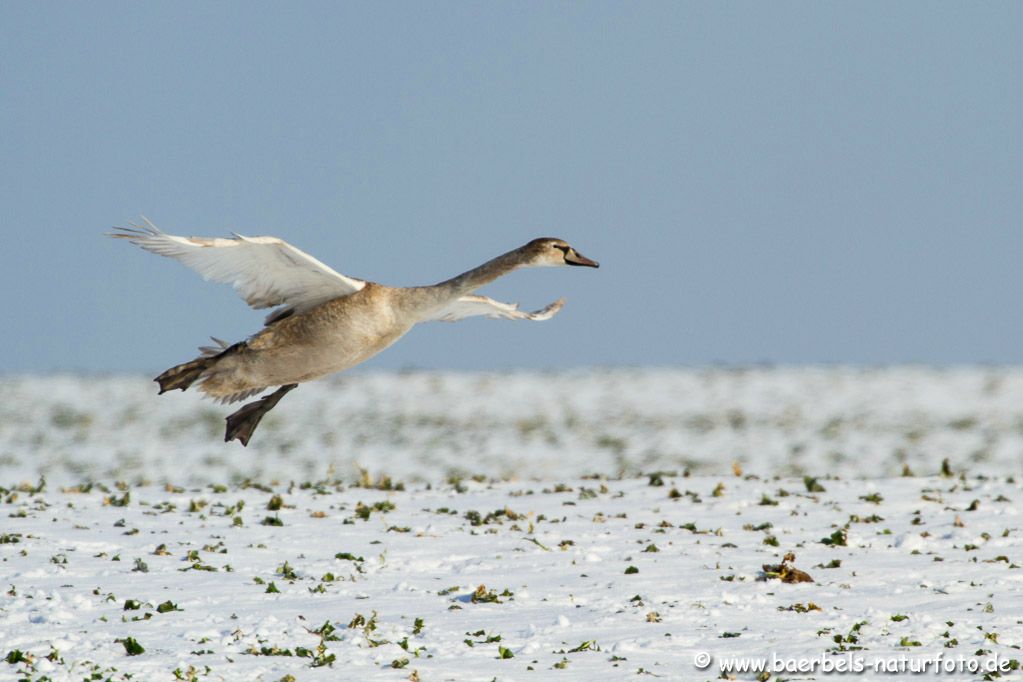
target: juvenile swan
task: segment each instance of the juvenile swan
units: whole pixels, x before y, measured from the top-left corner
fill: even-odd
[[[201,347],[202,356],[171,368],[156,378],[162,393],[175,389],[185,390],[197,382],[201,391],[225,404],[242,400],[275,385],[279,389],[248,404],[227,417],[225,441],[238,440],[246,446],[262,417],[298,384],[357,365],[391,345],[419,322],[434,320],[453,321],[472,316],[547,321],[565,304],[562,298],[535,312],[518,311],[518,306],[471,293],[478,288],[520,267],[565,265],[599,267],[598,263],[579,254],[562,239],[539,238],[448,280],[427,287],[391,287],[342,275],[299,249],[275,237],[200,238],[168,235],[144,218],[145,225],[118,229],[109,236],[125,239],[148,251],[177,260],[209,280],[231,284],[252,308],[273,308],[261,330],[246,340],[230,345],[215,338],[216,347]]]

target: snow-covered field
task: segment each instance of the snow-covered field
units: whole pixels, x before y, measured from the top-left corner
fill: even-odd
[[[898,666],[940,666],[942,679],[992,678],[1017,675],[1023,641],[1023,483],[1023,370],[894,368],[888,369],[623,370],[549,374],[361,374],[300,388],[267,417],[248,449],[221,442],[224,409],[185,393],[158,397],[146,378],[9,377],[0,387],[0,679],[471,680],[716,679],[724,665],[775,661],[777,679],[832,679],[820,666],[864,667],[858,678],[891,677]]]
[[[353,374],[300,386],[264,419],[248,449],[222,442],[225,415],[238,406],[218,406],[193,391],[156,396],[156,385],[146,377],[0,377],[0,481],[34,481],[42,473],[53,483],[94,479],[193,484],[356,477],[361,468],[410,480],[432,481],[452,475],[512,479],[556,479],[591,474],[626,477],[663,469],[711,474],[727,473],[734,461],[758,475],[833,475],[878,477],[901,474],[906,464],[917,474],[936,473],[943,459],[969,471],[1018,472],[1023,452],[1023,369],[836,368],[719,370],[643,369],[556,373],[462,374],[453,373]]]

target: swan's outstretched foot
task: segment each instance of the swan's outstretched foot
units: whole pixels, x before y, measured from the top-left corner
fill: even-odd
[[[199,378],[209,365],[211,357],[201,357],[195,360],[175,366],[164,372],[153,380],[159,383],[161,395],[170,390],[179,389],[183,391],[190,387]]]
[[[226,418],[227,424],[225,442],[237,439],[246,447],[254,431],[265,414],[269,411],[290,391],[296,388],[299,384],[288,384],[282,386],[272,393],[257,400],[247,404]]]

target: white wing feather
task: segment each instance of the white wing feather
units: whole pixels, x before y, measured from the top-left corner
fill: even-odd
[[[111,236],[128,239],[132,243],[148,251],[177,260],[195,271],[207,280],[231,284],[242,298],[251,306],[258,309],[282,305],[287,307],[273,312],[267,319],[268,323],[294,312],[301,312],[329,300],[357,292],[365,286],[365,281],[345,276],[295,247],[275,237],[246,237],[236,234],[234,238],[185,237],[166,234],[144,217],[145,225],[117,229]]]
[[[474,316],[484,316],[492,318],[519,319],[538,321],[550,319],[563,307],[565,300],[561,298],[542,309],[532,312],[525,312],[518,310],[518,304],[500,302],[485,296],[475,295],[467,295],[460,298],[427,319],[451,322]]]

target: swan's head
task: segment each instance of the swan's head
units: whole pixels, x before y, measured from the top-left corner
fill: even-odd
[[[528,260],[527,264],[533,266],[578,266],[599,267],[599,263],[580,254],[565,241],[555,238],[538,238],[528,243],[524,248]]]

